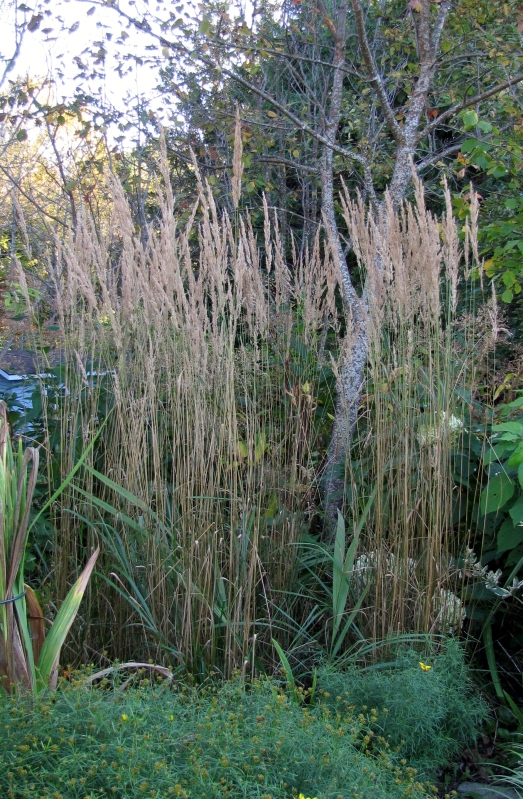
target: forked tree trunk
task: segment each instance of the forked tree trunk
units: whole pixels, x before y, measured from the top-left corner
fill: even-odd
[[[347,333],[339,363],[336,406],[332,437],[329,448],[324,483],[324,537],[330,543],[335,538],[338,510],[344,510],[345,471],[360,402],[368,353],[368,306],[374,301],[365,288],[361,298],[357,295],[350,277],[335,218],[333,177],[333,150],[341,118],[343,81],[346,47],[346,24],[348,0],[343,0],[339,8],[335,38],[332,89],[324,136],[330,145],[324,144],[321,162],[322,211],[332,250],[338,261],[345,315],[347,320]],[[368,76],[396,144],[395,165],[388,192],[396,210],[401,206],[412,178],[412,160],[419,141],[420,126],[435,73],[440,37],[451,6],[451,0],[442,0],[432,25],[430,3],[422,3],[420,12],[413,15],[419,63],[419,74],[408,104],[403,127],[398,125],[391,107],[366,33],[363,7],[360,0],[350,0],[359,43]],[[369,164],[364,157],[353,156],[363,167],[366,188],[375,207],[376,203]],[[320,11],[323,4],[318,0]]]
[[[320,164],[322,203],[322,213],[333,256],[337,260],[341,284],[344,309],[348,328],[339,367],[335,416],[324,479],[324,536],[329,541],[334,539],[337,521],[338,509],[342,509],[345,480],[345,465],[358,412],[368,348],[366,303],[357,295],[351,280],[337,226],[334,203],[333,148],[324,143]],[[331,145],[335,144],[341,117],[346,41],[346,22],[348,10],[348,0],[343,0],[338,10],[333,65],[333,76],[329,107],[323,135]]]

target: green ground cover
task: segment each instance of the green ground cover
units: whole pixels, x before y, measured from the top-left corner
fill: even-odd
[[[443,651],[423,654],[425,669],[420,667],[419,652],[400,655],[392,669],[321,674],[314,690],[285,688],[267,677],[244,684],[239,677],[225,683],[197,687],[151,681],[140,674],[132,683],[103,681],[95,687],[85,685],[85,672],[69,675],[57,692],[36,700],[34,705],[15,696],[0,703],[0,724],[5,742],[0,754],[0,795],[9,799],[82,799],[111,796],[123,798],[180,796],[195,799],[235,798],[286,799],[300,795],[322,799],[418,799],[432,795],[436,767],[470,741],[487,714],[484,705],[471,691],[466,680],[461,649],[453,643]],[[365,696],[377,705],[360,703]],[[414,724],[405,716],[409,707]]]

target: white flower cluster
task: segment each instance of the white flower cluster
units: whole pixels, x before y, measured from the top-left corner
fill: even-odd
[[[441,411],[439,418],[439,422],[435,425],[421,425],[416,436],[420,446],[424,446],[435,443],[435,441],[440,440],[445,433],[450,434],[456,433],[464,428],[464,422],[453,414],[448,415],[445,411]]]
[[[433,611],[435,615],[433,630],[442,634],[451,635],[461,628],[465,614],[465,610],[460,599],[451,591],[442,588],[432,598]],[[391,579],[398,576],[395,553],[383,553],[373,550],[359,556],[355,562],[353,572],[353,583],[357,596],[360,596],[367,585],[372,580],[380,564],[385,570],[385,576]],[[416,585],[416,563],[414,559],[408,557],[407,561],[408,577],[409,584]]]
[[[374,573],[378,570],[378,566],[381,565],[385,568],[386,577],[394,577],[396,574],[396,559],[394,553],[381,553],[375,550],[366,553],[362,553],[355,562],[353,570],[353,574],[354,584],[357,595],[361,594]],[[416,562],[411,558],[407,558],[408,572],[408,579],[415,577]]]
[[[465,609],[459,597],[449,590],[441,588],[438,593],[434,594],[432,601],[433,606],[436,616],[433,627],[434,632],[438,632],[445,635],[451,635],[461,629],[465,615]]]
[[[511,586],[507,587],[502,587],[498,585],[503,572],[499,569],[495,571],[489,570],[487,566],[482,567],[473,549],[467,548],[465,553],[464,566],[464,570],[467,576],[474,578],[481,579],[487,589],[492,591],[498,596],[505,598],[510,596],[514,596],[519,589],[523,587],[523,580],[519,580],[515,577]]]

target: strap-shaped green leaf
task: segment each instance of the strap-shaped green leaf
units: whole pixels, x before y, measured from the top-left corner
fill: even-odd
[[[99,546],[89,559],[82,573],[69,592],[61,606],[43,645],[37,667],[37,679],[36,688],[37,692],[44,690],[47,686],[53,669],[58,662],[61,648],[75,618],[99,553]]]

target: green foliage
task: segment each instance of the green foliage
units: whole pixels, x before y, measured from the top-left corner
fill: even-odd
[[[319,688],[330,695],[328,700],[332,707],[338,707],[340,697],[346,702],[357,707],[364,705],[371,708],[387,708],[373,727],[375,734],[382,734],[395,743],[400,743],[410,764],[427,773],[448,763],[450,758],[459,753],[464,745],[471,742],[488,716],[487,706],[472,689],[465,664],[463,648],[456,640],[448,639],[439,650],[435,645],[424,650],[400,649],[391,663],[383,662],[367,669],[350,668],[345,675],[330,669],[320,670],[318,680]],[[419,662],[432,667],[423,670]]]
[[[523,209],[521,169],[523,165],[523,128],[518,110],[511,95],[503,94],[495,100],[489,115],[485,114],[474,126],[474,136],[464,141],[457,159],[458,176],[467,181],[472,181],[475,187],[481,192],[482,204],[479,222],[479,240],[486,276],[493,281],[501,301],[510,306],[521,294],[523,275]],[[456,209],[461,216],[467,215],[469,187],[468,183],[464,195],[455,199]],[[521,326],[517,311],[520,303],[516,301],[509,315],[511,324],[521,336]]]
[[[520,294],[523,277],[523,198],[517,196],[506,199],[504,203],[498,206],[499,218],[492,221],[483,226],[481,231],[486,253],[491,256],[485,261],[485,270],[488,277],[496,278],[500,291],[502,302],[509,303]]]
[[[33,591],[24,584],[24,565],[29,527],[30,510],[38,472],[38,450],[28,447],[24,452],[20,438],[17,452],[13,453],[5,403],[0,402],[0,513],[2,523],[0,529],[0,686],[7,694],[20,688],[37,694],[52,684],[62,646],[76,615],[99,552],[95,550],[62,604],[47,635],[43,629],[43,615]],[[39,515],[60,496],[82,464],[82,458],[75,468],[43,507]],[[89,446],[83,456],[88,456]],[[31,523],[37,523],[38,515]]]
[[[75,685],[64,683],[51,702],[38,701],[33,709],[7,700],[0,707],[0,717],[5,745],[0,752],[0,793],[4,796],[76,799],[80,796],[112,796],[129,799],[145,796],[179,796],[194,799],[213,799],[224,794],[234,799],[253,798],[290,799],[300,793],[320,799],[351,799],[371,795],[377,799],[399,799],[407,795],[417,799],[428,796],[430,786],[421,786],[414,769],[399,760],[405,755],[398,741],[386,739],[371,732],[385,722],[381,704],[371,711],[341,701],[335,709],[322,700],[312,705],[295,703],[274,683],[264,678],[244,685],[239,680],[199,689],[150,683],[144,678],[123,692],[105,680],[99,688],[90,689],[82,685],[81,675],[70,674]]]
[[[509,773],[494,780],[493,784],[501,787],[500,794],[504,796],[504,789],[515,789],[517,795],[521,796],[523,792],[523,743],[521,739],[521,734],[523,730],[522,726],[515,740],[503,747],[504,751],[509,755],[514,765],[506,767]]]
[[[4,293],[3,300],[6,311],[14,317],[26,316],[30,310],[27,306],[27,302],[23,294],[20,284],[15,282],[9,284],[9,289]],[[30,301],[38,302],[42,295],[40,291],[29,287],[27,290]]]
[[[496,551],[498,556],[503,556],[506,567],[513,567],[513,575],[517,574],[523,563],[523,416],[493,424],[491,440],[483,457],[483,464],[487,471],[488,481],[481,494],[479,510],[482,516],[492,515],[494,527],[497,531],[496,540]],[[499,419],[511,417],[523,406],[523,396],[499,408]]]

